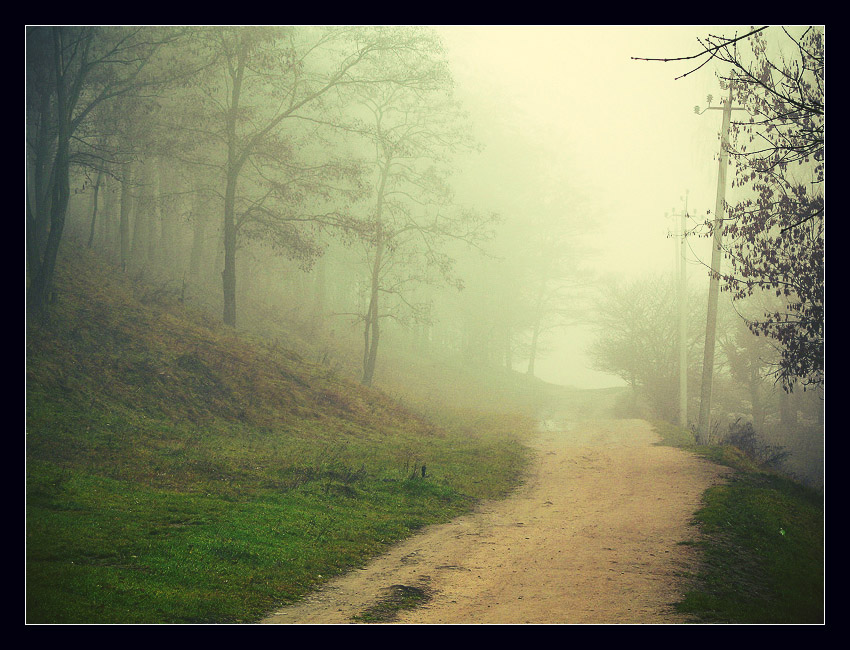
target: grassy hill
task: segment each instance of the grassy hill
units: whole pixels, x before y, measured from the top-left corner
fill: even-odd
[[[307,362],[311,357],[225,327],[151,287],[131,280],[84,250],[69,247],[62,255],[56,282],[57,300],[48,323],[28,323],[26,352],[27,622],[251,622],[335,575],[357,565],[426,524],[450,519],[480,499],[503,495],[518,483],[528,457],[521,441],[532,425],[528,394],[517,388],[517,409],[501,394],[501,412],[473,409],[474,394],[465,407],[453,409],[433,392],[402,397],[363,387],[325,365]],[[426,373],[445,395],[460,378],[442,376],[436,366]],[[406,372],[403,366],[386,374],[385,385],[402,384]]]

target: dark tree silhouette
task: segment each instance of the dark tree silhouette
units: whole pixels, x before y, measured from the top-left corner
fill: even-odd
[[[35,316],[43,316],[49,301],[58,250],[62,239],[71,191],[69,177],[72,166],[90,164],[92,157],[100,159],[101,155],[83,135],[87,125],[98,118],[98,113],[119,99],[158,85],[171,73],[167,66],[152,74],[152,60],[163,44],[176,38],[177,31],[164,29],[55,26],[28,28],[27,35],[26,85],[27,171],[26,219],[29,286],[27,300],[29,312]]]

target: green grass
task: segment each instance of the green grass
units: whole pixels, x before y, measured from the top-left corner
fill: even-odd
[[[469,502],[462,495],[435,483],[414,479],[396,481],[362,480],[354,484],[311,482],[285,492],[258,492],[238,500],[210,494],[189,494],[148,489],[121,481],[70,471],[60,475],[48,465],[32,466],[29,482],[28,547],[28,622],[228,622],[256,620],[278,604],[298,598],[311,587],[355,565],[423,526],[460,513]]]
[[[504,496],[519,482],[529,457],[520,440],[533,423],[527,418],[500,419],[496,414],[450,415],[442,426],[378,391],[366,389],[304,361],[298,354],[226,329],[173,303],[144,301],[145,289],[104,268],[82,251],[65,259],[57,282],[60,298],[49,322],[29,325],[27,344],[27,555],[26,618],[28,623],[199,623],[256,621],[280,606],[295,601],[326,580],[364,562],[427,524],[442,522],[468,510],[478,499]]]
[[[290,438],[245,427],[210,427],[184,447],[179,433],[156,421],[129,433],[127,422],[115,417],[110,424],[117,434],[107,434],[66,407],[66,440],[54,459],[31,459],[27,468],[27,617],[30,622],[217,622],[257,620],[278,605],[295,600],[317,584],[362,562],[429,523],[444,521],[468,509],[476,499],[497,496],[514,486],[524,464],[523,448],[506,438],[473,442],[451,436],[426,440],[330,443],[322,439]],[[416,458],[428,459],[426,477],[412,476]],[[50,433],[42,429],[32,436],[41,442]]]
[[[695,445],[688,433],[661,422],[656,427],[665,444],[686,448],[713,461],[736,469],[726,484],[710,488],[703,496],[703,505],[694,517],[701,531],[701,540],[696,543],[702,552],[703,561],[699,572],[677,609],[694,617],[698,623],[824,623],[824,515],[822,494],[775,472],[761,468],[737,449],[727,446],[708,447]]]

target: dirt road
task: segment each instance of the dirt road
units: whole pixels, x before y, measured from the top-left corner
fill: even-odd
[[[346,623],[385,596],[394,584],[421,588],[432,596],[425,605],[401,613],[395,622],[419,624],[478,623],[685,623],[669,606],[682,595],[682,573],[695,570],[696,558],[692,547],[678,544],[697,535],[690,522],[705,489],[722,479],[725,470],[678,449],[653,445],[659,438],[643,420],[600,420],[577,422],[549,420],[535,441],[536,460],[527,482],[508,500],[484,503],[475,512],[443,525],[429,527],[363,568],[331,582],[303,602],[270,615],[263,623]]]

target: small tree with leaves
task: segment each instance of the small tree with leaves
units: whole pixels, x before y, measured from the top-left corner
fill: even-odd
[[[723,227],[726,257],[731,263],[731,271],[722,275],[723,287],[737,302],[760,292],[774,293],[781,303],[746,323],[755,334],[769,337],[780,345],[781,359],[774,375],[788,392],[796,385],[823,387],[824,377],[824,121],[825,65],[824,32],[822,28],[759,27],[734,37],[711,35],[699,41],[701,50],[695,55],[652,61],[699,61],[697,66],[679,77],[690,75],[710,62],[721,63],[725,70],[717,76],[727,89],[731,83],[734,101],[749,113],[748,119],[732,123],[729,152],[736,171],[733,185],[742,198],[728,207]]]
[[[632,388],[635,401],[648,405],[654,416],[674,421],[678,407],[678,382],[677,315],[678,311],[676,291],[671,278],[663,276],[649,276],[628,281],[603,283],[597,300],[593,322],[598,335],[588,351],[594,369],[621,377]],[[696,374],[697,353],[702,342],[698,321],[702,316],[697,295],[690,295],[689,300],[688,315],[691,325],[687,328],[691,335],[687,344],[690,373]]]

